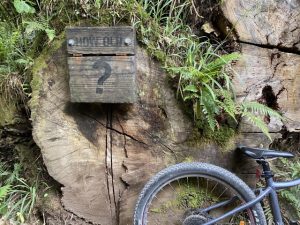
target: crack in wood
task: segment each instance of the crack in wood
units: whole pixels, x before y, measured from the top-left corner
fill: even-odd
[[[293,54],[300,55],[300,51],[294,48],[285,47],[279,46],[270,45],[266,44],[261,44],[255,43],[239,40],[237,40],[237,43],[244,44],[252,45],[258,47],[268,49],[274,50],[275,49],[281,52],[283,52]]]
[[[49,162],[53,162],[64,158],[75,153],[79,151],[80,151],[84,150],[81,148],[77,148],[79,149],[76,149],[68,153],[63,155],[56,158],[50,159],[48,159]]]
[[[263,132],[259,131],[252,131],[250,132],[241,132],[239,133],[246,134],[263,134]],[[277,132],[272,131],[269,131],[270,134],[282,134],[281,131],[275,131]]]
[[[276,99],[278,99],[280,94],[284,91],[288,91],[287,92],[289,91],[283,86],[278,92],[276,95]],[[281,83],[281,82],[280,81],[280,83]]]
[[[108,128],[115,132],[121,135],[123,135],[141,144],[148,146],[148,144],[142,141],[137,139],[134,137],[130,135],[125,132],[122,132],[118,130],[113,128]]]
[[[121,135],[123,135],[141,144],[148,146],[148,144],[128,134],[123,130],[124,131],[120,131],[112,127],[107,126],[109,125],[104,125],[103,123],[92,116],[88,114],[82,113],[80,113],[80,114],[85,116],[93,120],[98,123],[102,126]]]
[[[77,134],[78,134],[78,131],[77,130],[68,128],[65,124],[56,122],[57,121],[50,120],[47,116],[43,116],[44,114],[51,113],[46,110],[42,109],[40,109],[41,111],[42,112],[42,111],[46,113],[41,113],[40,112],[39,116],[41,119],[45,119],[44,120],[56,125],[64,129],[68,129],[68,131],[69,133],[72,129],[72,133],[73,132]]]
[[[170,152],[174,154],[175,159],[177,160],[177,155],[175,151],[165,144],[163,143],[162,139],[156,136],[151,134],[152,133],[146,132],[145,133],[153,140],[154,144],[155,142],[159,144],[170,151]]]
[[[108,157],[108,135],[109,129],[106,129],[106,134],[105,139],[106,137],[105,152],[105,164],[106,174],[105,172],[106,178],[106,185],[108,193],[108,199],[109,199],[111,215],[112,215],[111,201],[110,192],[109,180],[109,176],[108,173],[109,175],[108,159],[107,161]],[[106,117],[106,126],[104,127],[108,127],[109,119],[109,113],[107,110]]]
[[[113,160],[113,141],[112,137],[113,125],[113,111],[111,106],[110,105],[108,109],[109,121],[108,127],[109,131],[109,135],[110,157],[110,163],[111,179],[112,191],[114,203],[115,211],[116,220],[117,224],[119,224],[118,217],[119,212],[118,205],[116,199],[115,187],[114,180]]]
[[[122,125],[118,116],[116,116],[118,123],[121,128],[123,134],[124,140],[124,146],[123,146],[125,157],[128,158],[128,152],[126,147],[127,143],[126,137],[123,126]],[[125,171],[126,173],[126,168]]]

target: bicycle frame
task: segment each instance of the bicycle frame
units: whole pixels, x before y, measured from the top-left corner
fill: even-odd
[[[266,182],[266,186],[256,198],[232,210],[231,210],[217,218],[213,219],[203,225],[211,225],[225,218],[233,215],[237,213],[250,208],[256,204],[256,203],[261,202],[267,195],[269,198],[270,205],[272,212],[273,217],[275,225],[283,225],[283,222],[276,191],[282,189],[284,189],[295,186],[300,185],[300,178],[295,180],[282,182],[274,182],[272,173],[267,162],[263,161],[259,163],[261,163],[263,167],[264,175]],[[207,212],[220,207],[224,206],[233,202],[236,196],[232,198],[223,202],[218,203],[207,208],[201,211]]]

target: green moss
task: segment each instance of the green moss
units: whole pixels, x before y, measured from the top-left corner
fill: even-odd
[[[175,186],[176,192],[176,197],[167,201],[166,201],[159,206],[160,207],[151,208],[151,212],[158,213],[165,213],[170,210],[174,211],[181,210],[191,209],[198,208],[202,206],[208,202],[214,202],[217,200],[217,196],[215,196],[211,194],[204,188],[198,187],[198,184],[194,183],[181,183],[181,184],[176,187]]]
[[[225,126],[227,127],[221,127],[214,131],[209,130],[211,129],[203,128],[201,129],[195,126],[189,137],[189,138],[186,142],[187,145],[196,150],[203,149],[211,148],[211,146],[213,146],[224,153],[230,151],[234,149],[236,149],[236,141],[239,135],[237,131],[232,128]]]
[[[0,95],[0,126],[3,126],[9,124],[14,124],[15,120],[15,116],[18,111],[16,106],[15,102],[10,101],[5,98],[4,97]]]
[[[210,129],[204,129],[203,132],[203,136],[208,139],[212,140],[217,144],[222,147],[224,147],[221,149],[227,149],[231,147],[234,143],[234,140],[237,134],[236,130],[228,126],[221,126],[220,128],[216,129],[213,131]]]
[[[196,160],[191,156],[187,156],[189,157],[185,157],[182,162],[192,162]]]
[[[31,109],[31,118],[32,120],[35,116],[36,107],[39,103],[38,98],[39,100],[39,94],[41,90],[42,86],[43,77],[41,76],[41,72],[45,69],[47,68],[47,62],[53,53],[62,46],[63,43],[65,38],[65,34],[64,33],[58,37],[49,47],[43,50],[39,57],[34,60],[34,64],[32,68],[32,79],[30,84],[31,86],[32,91],[31,100],[29,101],[29,105]]]
[[[149,49],[150,54],[154,57],[160,62],[163,64],[166,60],[167,58],[167,56],[165,52],[161,50],[155,49]]]
[[[214,196],[210,196],[205,190],[201,189],[200,189],[194,185],[184,185],[181,189],[176,199],[177,205],[180,208],[197,208],[207,201],[210,202],[216,199],[215,198]]]

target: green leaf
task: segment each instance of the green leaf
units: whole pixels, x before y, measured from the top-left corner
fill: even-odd
[[[44,31],[51,42],[55,37],[55,30],[51,29],[49,29],[47,23],[32,21],[25,21],[24,23],[26,26],[25,32],[28,34],[30,34],[35,31]]]
[[[52,41],[55,37],[55,30],[51,29],[45,29],[45,31],[50,41]]]
[[[35,9],[23,0],[14,0],[13,4],[17,12],[21,14],[26,13],[31,14],[35,13]]]
[[[1,187],[0,188],[0,203],[4,200],[9,193],[10,189],[11,189],[11,185],[5,185]]]
[[[18,64],[22,64],[25,65],[30,63],[30,60],[22,59],[18,59],[14,61]]]
[[[252,124],[256,126],[268,137],[271,142],[272,140],[272,139],[270,135],[269,130],[267,126],[263,120],[257,116],[250,112],[246,111],[244,112],[243,112],[242,116],[246,117]]]
[[[207,94],[207,98],[209,94],[214,101],[216,98],[216,96],[214,90],[215,89],[213,89],[208,85],[204,83],[202,84],[207,88],[202,89],[206,92],[204,93]]]
[[[203,89],[201,99],[201,106],[202,106],[205,117],[209,125],[210,129],[214,131],[217,126],[217,122],[215,118],[215,117],[219,110],[215,100],[214,99],[209,90]]]
[[[186,86],[183,90],[184,91],[194,92],[194,93],[198,92],[198,90],[196,86],[194,85],[190,85]]]
[[[96,8],[100,8],[102,3],[102,0],[95,0],[95,3],[94,4]]]
[[[45,30],[45,28],[43,24],[38,22],[32,21],[25,21],[24,23],[26,26],[25,32],[28,34],[30,34],[35,31]]]
[[[257,102],[246,102],[242,103],[242,108],[243,106],[244,110],[253,112],[254,113],[258,113],[262,115],[268,116],[272,116],[280,119],[284,119],[283,118],[279,113],[267,106],[259,103]]]
[[[224,55],[220,56],[212,62],[206,65],[205,70],[210,71],[219,70],[223,68],[223,66],[224,66],[230,63],[231,61],[239,59],[241,57],[239,53],[234,52],[234,53]]]
[[[188,94],[184,94],[183,99],[184,101],[198,99],[202,96],[200,96],[196,93],[190,93]]]

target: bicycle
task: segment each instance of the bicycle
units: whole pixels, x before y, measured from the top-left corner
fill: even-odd
[[[262,176],[266,182],[266,186],[254,191],[249,188],[242,180],[232,173],[220,167],[210,164],[197,162],[189,163],[182,163],[171,166],[157,173],[145,186],[139,196],[136,206],[134,216],[134,225],[210,225],[214,224],[265,225],[267,224],[261,202],[265,197],[269,197],[269,203],[275,224],[280,225],[284,224],[278,201],[277,190],[284,189],[294,186],[300,185],[300,178],[293,181],[275,182],[267,159],[277,158],[278,157],[291,158],[295,155],[288,152],[246,147],[239,147],[240,151],[247,156],[253,158],[262,168]],[[297,224],[297,222],[290,222],[290,224]]]

